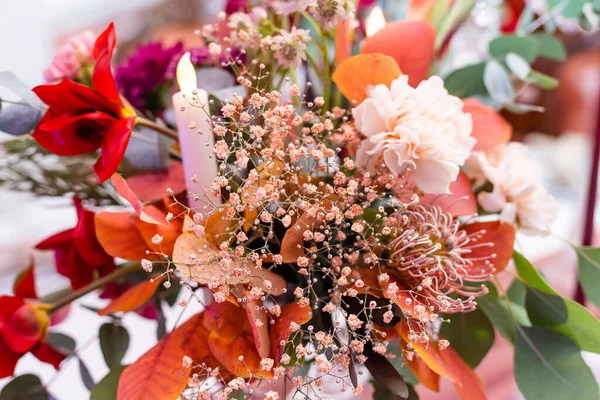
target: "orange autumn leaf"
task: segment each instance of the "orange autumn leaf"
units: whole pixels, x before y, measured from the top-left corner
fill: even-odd
[[[390,87],[391,82],[401,75],[401,69],[393,58],[383,54],[376,54],[379,52],[369,52],[370,54],[362,54],[351,57],[339,64],[332,76],[333,80],[342,94],[350,101],[356,101],[357,104],[362,102],[367,96],[367,87],[382,84]]]
[[[249,299],[245,304],[248,321],[256,349],[261,358],[269,357],[270,348],[269,325],[269,320],[265,309],[261,301],[252,299]]]
[[[423,205],[431,205],[440,207],[443,212],[448,213],[454,216],[461,216],[476,215],[478,211],[477,203],[471,182],[464,172],[460,171],[456,180],[450,184],[450,195],[442,194],[425,194],[420,197],[419,203]]]
[[[384,28],[380,30],[373,36],[365,40],[360,50],[361,54],[379,53],[389,56],[394,59],[402,73],[408,75],[410,85],[415,87],[428,76],[430,70],[434,55],[435,32],[431,24],[426,21],[395,21],[387,23]]]
[[[117,312],[124,312],[133,311],[144,305],[149,300],[150,300],[158,288],[162,283],[164,279],[163,277],[150,280],[150,279],[141,282],[131,287],[119,296],[113,300],[111,302],[107,307],[97,311],[98,314],[102,316]]]
[[[146,243],[148,249],[152,249],[154,251],[158,251],[160,248],[152,243],[152,238],[157,234],[163,237],[163,240],[161,244],[162,251],[167,254],[172,254],[176,240],[182,232],[183,228],[183,222],[179,219],[174,219],[164,225],[155,224],[144,222],[140,218],[136,218],[134,221],[137,228]],[[163,220],[165,220],[166,215],[162,213],[159,209],[153,206],[148,206],[144,208],[147,213]]]
[[[409,340],[409,333],[410,329],[405,321],[401,321],[397,326],[400,335],[404,341],[404,342],[412,344],[413,348],[424,363],[436,373],[449,379],[453,382],[458,382],[451,369],[437,351],[437,346],[433,343],[430,342],[426,344],[415,342]]]
[[[260,364],[261,358],[256,348],[247,315],[244,309],[236,306],[229,302],[214,303],[206,308],[204,320],[204,327],[210,332],[208,336],[208,345],[211,352],[218,362],[235,375],[241,377],[263,377],[267,378],[272,376],[272,372],[263,371]]]
[[[311,320],[312,316],[311,308],[308,306],[302,307],[296,303],[292,303],[282,307],[281,315],[271,327],[270,333],[271,339],[271,356],[275,361],[276,366],[280,361],[285,349],[285,345],[280,344],[287,341],[292,333],[290,325],[293,322],[301,326]]]
[[[203,328],[203,312],[196,315],[162,339],[136,361],[125,369],[119,380],[117,395],[117,400],[144,400],[167,399],[177,399],[187,384],[190,371],[183,368],[182,361],[184,355],[193,354],[199,355],[198,349],[208,346],[202,342],[203,335],[197,335]],[[205,361],[195,357],[193,361],[200,363]]]
[[[352,19],[348,18],[336,26],[335,46],[336,52],[336,64],[338,65],[351,56],[352,42],[352,33],[351,20]]]
[[[492,246],[481,246],[473,247],[471,251],[468,255],[469,258],[481,258],[493,256],[492,263],[495,269],[495,272],[499,272],[505,269],[512,257],[516,233],[514,226],[509,223],[501,221],[488,221],[461,225],[461,229],[466,231],[469,235],[480,231],[484,233],[477,240],[478,243],[492,243]]]
[[[475,99],[463,99],[463,112],[471,114],[473,125],[472,135],[477,141],[473,150],[485,150],[507,143],[512,138],[512,125],[505,120],[497,111],[490,107],[481,103]]]
[[[318,218],[309,215],[308,213],[304,213],[286,232],[282,240],[280,253],[284,263],[295,263],[298,258],[305,255],[303,234],[306,230],[313,230]]]
[[[129,260],[140,260],[143,258],[151,258],[145,254],[149,248],[147,243],[138,229],[135,221],[139,218],[134,214],[130,212],[100,212],[95,215],[95,221],[96,235],[100,243],[104,249],[109,255]]]
[[[152,215],[145,211],[141,202],[137,196],[129,186],[124,178],[119,174],[115,172],[111,177],[111,181],[117,193],[130,203],[141,220],[149,223],[158,224],[167,224],[164,220],[157,219],[155,215]]]
[[[453,383],[453,384],[461,399],[466,400],[485,400],[487,399],[482,381],[480,377],[475,372],[451,347],[445,349],[438,352],[452,371],[457,380],[461,384]]]
[[[405,359],[406,364],[407,364],[420,383],[426,387],[436,392],[439,392],[440,375],[435,372],[424,362],[422,358],[418,357],[414,357],[410,360]]]

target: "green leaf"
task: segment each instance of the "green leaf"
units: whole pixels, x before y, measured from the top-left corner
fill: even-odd
[[[89,371],[89,370],[83,361],[80,357],[77,357],[79,362],[80,375],[85,386],[90,392],[94,389],[95,385],[95,384],[94,380]]]
[[[391,391],[374,379],[371,379],[370,382],[373,385],[374,389],[372,400],[399,400],[404,398],[397,395],[394,395]],[[407,385],[408,389],[408,397],[404,400],[418,400],[419,398],[417,393],[412,385]]]
[[[554,11],[558,11],[563,17],[568,18],[578,18],[581,14],[583,10],[586,0],[547,0],[548,7]]]
[[[454,71],[447,76],[444,81],[445,87],[450,94],[462,98],[471,97],[477,95],[484,96],[488,94],[485,84],[483,80],[485,65],[487,64],[483,63],[473,64]]]
[[[494,39],[489,44],[489,48],[490,54],[494,57],[501,59],[508,55],[510,53],[515,53],[523,58],[530,64],[534,61],[538,54],[538,45],[534,38],[512,35],[505,35]]]
[[[518,279],[514,279],[511,285],[507,291],[506,294],[511,301],[516,304],[524,308],[525,307],[525,303],[526,287],[524,283]]]
[[[245,394],[243,390],[237,390],[228,395],[228,399],[233,400],[244,400],[245,398]]]
[[[538,52],[539,56],[548,59],[557,61],[561,61],[565,59],[567,55],[566,50],[563,43],[557,38],[555,36],[544,33],[539,33],[529,36],[537,42],[538,48]]]
[[[517,270],[522,279],[529,285],[526,296],[526,306],[529,317],[534,326],[552,329],[569,337],[583,350],[600,354],[600,322],[584,307],[574,301],[560,297],[543,279],[536,269],[519,253],[515,252],[513,256]]]
[[[119,365],[127,350],[129,343],[129,335],[127,331],[123,326],[108,323],[101,326],[99,334],[100,344],[103,356],[106,363],[109,368]]]
[[[529,328],[520,326],[517,334],[514,357],[516,381],[521,392],[529,400],[548,399],[560,399],[597,400],[599,395],[598,386],[590,370],[581,357],[580,349],[567,337],[557,332],[541,328],[533,327]]]
[[[118,387],[119,379],[124,370],[127,366],[118,365],[111,369],[107,375],[96,385],[94,389],[91,393],[90,400],[111,400],[117,398],[117,391]]]
[[[494,60],[489,60],[485,66],[483,79],[487,90],[492,98],[499,103],[504,104],[512,102],[515,96],[515,93],[508,73],[504,67],[498,62]]]
[[[27,374],[25,375],[19,376],[10,381],[2,390],[0,393],[0,400],[49,400],[50,396],[44,387],[39,377],[31,374]]]
[[[529,104],[517,103],[514,102],[503,105],[507,110],[515,114],[523,114],[531,112],[545,112],[545,108],[541,106]]]
[[[537,71],[530,71],[525,80],[528,82],[533,84],[543,89],[550,90],[556,88],[560,84],[558,80],[550,76]]]
[[[76,348],[76,343],[74,339],[62,333],[51,332],[46,336],[46,341],[49,345],[65,355],[68,355],[74,352]]]
[[[509,52],[506,57],[506,61],[507,65],[513,74],[515,74],[518,78],[522,80],[526,79],[530,72],[531,68],[528,62],[524,58],[519,55],[515,53]]]
[[[580,247],[575,247],[578,256],[579,272],[579,280],[586,296],[592,303],[598,307],[600,307],[600,248]]]
[[[468,365],[474,368],[480,363],[492,346],[494,342],[494,328],[490,321],[482,310],[478,309],[467,313],[459,313],[448,315],[449,323],[443,323],[441,328],[440,335],[447,339],[452,345],[452,347]]]

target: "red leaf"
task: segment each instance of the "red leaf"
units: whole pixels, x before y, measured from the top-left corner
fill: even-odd
[[[405,360],[407,364],[420,383],[426,387],[436,392],[439,392],[439,388],[440,376],[435,372],[424,362],[422,358],[416,356],[411,360]]]
[[[282,308],[281,316],[279,318],[271,328],[270,334],[271,338],[271,356],[275,361],[275,366],[279,363],[285,349],[285,343],[282,346],[282,342],[287,342],[292,332],[290,325],[293,322],[299,325],[304,324],[311,320],[312,315],[310,306],[302,307],[296,303],[291,303]]]
[[[493,257],[492,262],[495,272],[499,272],[505,269],[512,257],[516,233],[514,226],[508,223],[500,221],[489,221],[487,222],[478,222],[461,225],[461,229],[465,230],[469,235],[478,232],[483,232],[476,242],[480,244],[487,243],[491,243],[491,246],[473,246],[470,253],[464,256],[475,259],[485,259],[485,257]],[[474,263],[474,267],[477,267],[478,263]]]
[[[38,297],[36,292],[34,274],[34,262],[32,258],[29,266],[24,270],[19,273],[16,278],[13,287],[14,296],[23,299],[37,299]]]
[[[189,370],[185,370],[182,365],[183,355],[201,355],[197,350],[207,345],[202,343],[203,335],[197,332],[203,332],[203,312],[196,315],[166,336],[131,365],[125,369],[119,380],[117,400],[140,400],[177,399],[188,382]],[[200,363],[205,361],[194,357],[195,362]]]
[[[428,76],[433,59],[434,53],[435,31],[429,22],[423,21],[394,21],[386,24],[386,26],[371,37],[365,40],[360,50],[361,54],[372,53],[380,53],[392,57],[396,62],[402,73],[409,75],[409,85],[415,87]]]
[[[456,180],[450,184],[450,195],[440,194],[426,194],[420,197],[420,204],[438,206],[445,212],[455,216],[476,215],[478,210],[476,198],[470,181],[465,173],[460,171]]]
[[[473,126],[472,135],[477,141],[473,150],[484,150],[492,148],[508,142],[512,136],[512,127],[497,111],[490,107],[485,105],[474,99],[463,99],[463,112],[470,113],[473,121]]]
[[[131,204],[135,211],[142,221],[150,223],[162,225],[166,224],[166,222],[157,220],[156,217],[144,211],[142,204],[135,193],[131,190],[124,178],[119,174],[115,172],[112,176],[111,180],[118,194],[124,198]]]
[[[270,323],[265,309],[262,303],[262,301],[250,299],[245,304],[247,316],[257,351],[261,358],[265,358],[269,357],[270,347],[269,327]]]
[[[179,193],[186,190],[185,182],[182,164],[178,162],[172,161],[171,165],[168,169],[147,172],[127,178],[127,183],[131,190],[136,193],[138,198],[144,202],[152,202],[167,196],[166,188],[172,189],[174,193]]]
[[[151,280],[146,280],[133,286],[111,302],[107,307],[98,311],[97,313],[102,316],[117,312],[123,312],[134,311],[146,303],[154,294],[159,286],[163,283],[164,277]]]

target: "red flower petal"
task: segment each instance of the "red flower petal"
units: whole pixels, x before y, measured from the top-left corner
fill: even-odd
[[[116,118],[120,116],[121,106],[115,103],[90,87],[74,82],[68,79],[65,79],[59,83],[51,85],[41,85],[33,88],[34,93],[46,104],[55,115],[66,115],[70,117],[94,111],[101,112],[114,116]]]
[[[29,298],[30,299],[37,299],[38,297],[36,292],[35,283],[34,273],[33,271],[34,267],[34,263],[32,258],[29,266],[17,276],[13,286],[13,290],[15,297],[23,299]]]
[[[362,53],[381,53],[392,57],[397,63],[402,73],[409,75],[409,85],[415,87],[424,79],[428,76],[434,54],[435,31],[429,22],[423,21],[392,21],[374,35],[364,41],[360,51]]]
[[[101,149],[102,154],[94,166],[94,169],[99,179],[100,183],[102,183],[111,177],[116,171],[123,157],[128,144],[135,121],[135,117],[128,117],[117,121],[105,135],[102,142]]]
[[[172,162],[170,167],[162,170],[145,172],[131,177],[126,180],[128,185],[141,201],[146,202],[150,202],[161,199],[168,195],[165,189],[169,188],[175,193],[184,192],[186,188],[185,183],[185,177],[181,162]]]
[[[92,76],[92,82],[95,89],[100,93],[121,106],[123,106],[111,69],[111,61],[113,52],[116,42],[116,37],[113,22],[107,28],[96,40],[94,48],[93,55],[96,60],[96,64]]]
[[[58,233],[44,240],[36,245],[36,249],[41,250],[53,250],[64,246],[69,244],[72,240],[72,236],[75,229],[70,229],[65,231]]]
[[[36,356],[39,360],[52,365],[58,370],[61,362],[67,357],[64,354],[59,352],[48,344],[44,342],[40,342],[31,350],[32,354]]]
[[[14,375],[14,370],[18,361],[25,353],[20,353],[14,352],[0,337],[0,379]]]
[[[30,350],[42,337],[49,324],[49,318],[46,312],[33,305],[28,304],[17,298],[6,296],[0,297],[0,303],[3,309],[0,321],[0,334],[8,346],[15,352],[24,352]],[[18,306],[19,302],[22,305]]]

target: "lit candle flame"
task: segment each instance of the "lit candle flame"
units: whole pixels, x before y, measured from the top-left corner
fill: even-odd
[[[189,93],[197,89],[197,77],[195,69],[190,59],[190,53],[186,52],[180,59],[177,65],[176,72],[176,78],[181,91],[181,92],[185,93]]]
[[[385,17],[382,8],[379,6],[375,6],[366,18],[365,22],[366,34],[367,37],[371,37],[377,33],[377,32],[385,27],[386,23]]]

